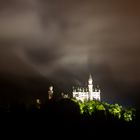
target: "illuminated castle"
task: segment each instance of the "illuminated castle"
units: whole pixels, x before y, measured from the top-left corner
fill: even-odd
[[[84,101],[85,100],[95,100],[93,99],[98,100],[100,101],[101,99],[100,94],[100,90],[98,86],[94,87],[96,86],[93,86],[93,82],[91,74],[89,77],[88,83],[88,87],[76,87],[78,88],[73,87],[73,97],[77,99],[78,100]]]
[[[49,87],[48,96],[49,100],[53,98],[53,86],[51,86]]]

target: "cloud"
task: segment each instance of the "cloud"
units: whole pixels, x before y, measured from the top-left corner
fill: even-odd
[[[138,76],[140,74],[139,61],[140,57],[139,55],[140,37],[139,28],[140,21],[138,17],[140,12],[139,7],[139,2],[135,1],[123,1],[119,0],[115,2],[114,1],[84,0],[59,0],[61,1],[53,0],[31,0],[29,1],[15,0],[7,2],[2,2],[0,18],[0,50],[5,48],[15,51],[15,55],[25,63],[39,73],[48,78],[56,80],[56,82],[58,78],[60,82],[66,85],[65,79],[69,77],[69,81],[79,81],[87,77],[82,76],[90,72],[94,75],[97,80],[104,88],[108,87],[108,90],[112,88],[117,89],[124,89],[122,85],[139,85],[140,80]],[[10,55],[10,51],[6,52]]]

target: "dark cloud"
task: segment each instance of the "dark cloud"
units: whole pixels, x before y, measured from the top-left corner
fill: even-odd
[[[108,1],[98,0],[23,0],[0,0],[0,49],[1,53],[0,62],[1,71],[7,71],[11,73],[22,75],[34,75],[30,73],[40,74],[50,80],[56,81],[60,87],[65,87],[70,88],[71,85],[84,83],[87,79],[89,73],[92,73],[95,80],[101,86],[103,93],[103,97],[112,99],[125,100],[131,100],[135,102],[136,97],[138,94],[140,80],[139,76],[140,72],[139,62],[140,58],[139,54],[140,38],[140,19],[139,21],[140,12],[139,1],[132,0],[116,1],[106,0]],[[135,91],[132,95],[130,91]]]

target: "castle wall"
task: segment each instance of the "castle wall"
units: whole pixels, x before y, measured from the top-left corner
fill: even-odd
[[[73,92],[73,97],[77,99],[78,100],[85,101],[83,100],[88,100],[88,98],[89,92]],[[98,91],[96,92],[91,92],[90,95],[90,100],[97,99],[95,100],[100,100],[100,92]]]
[[[91,96],[91,100],[95,99],[100,101],[100,92],[92,92],[90,98]]]

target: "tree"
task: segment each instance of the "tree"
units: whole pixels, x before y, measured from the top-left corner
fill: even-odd
[[[133,108],[127,108],[124,113],[123,116],[125,121],[129,122],[134,120],[136,115],[135,112],[136,114],[136,110]]]

